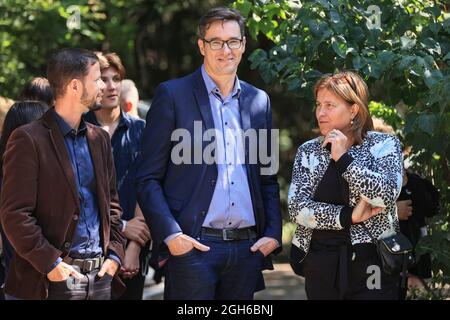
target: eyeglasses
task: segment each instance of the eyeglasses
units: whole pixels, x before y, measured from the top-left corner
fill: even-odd
[[[218,40],[211,40],[209,41],[205,39],[201,39],[205,42],[208,43],[211,49],[214,50],[221,50],[224,46],[225,42],[230,50],[236,49],[238,49],[241,47],[243,40],[244,39],[231,39],[226,41]]]

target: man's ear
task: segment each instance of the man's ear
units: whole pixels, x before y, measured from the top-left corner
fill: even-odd
[[[204,57],[205,55],[205,44],[203,40],[199,38],[197,44],[198,42],[198,45],[200,52]]]
[[[81,82],[78,82],[80,81],[76,79],[72,79],[68,84],[66,88],[66,91],[70,91],[70,92],[75,94],[80,92],[81,90]]]
[[[244,35],[242,45],[242,52],[245,52],[246,44],[246,38]]]
[[[124,111],[127,112],[131,111],[131,110],[133,106],[132,102],[130,101],[126,101],[124,108]]]

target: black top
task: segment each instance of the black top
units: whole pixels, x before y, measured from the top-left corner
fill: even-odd
[[[349,208],[349,189],[347,181],[342,176],[338,170],[336,163],[332,158],[326,171],[315,192],[313,200],[319,202],[338,205],[345,205],[344,209]],[[321,248],[334,250],[339,247],[350,243],[349,231],[349,227],[351,223],[351,215],[345,215],[346,217],[350,217],[350,222],[343,223],[341,216],[341,224],[345,227],[340,230],[324,230],[314,229],[312,235],[311,246],[318,249]]]

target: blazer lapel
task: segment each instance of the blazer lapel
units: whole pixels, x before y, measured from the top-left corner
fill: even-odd
[[[251,128],[251,107],[252,101],[251,97],[245,89],[245,84],[241,83],[241,93],[239,97],[239,109],[241,117],[241,121],[242,129],[245,131]]]
[[[72,195],[74,200],[79,208],[79,203],[78,192],[75,178],[73,170],[66,145],[63,136],[56,120],[52,114],[52,110],[49,110],[44,114],[43,119],[44,123],[47,127],[49,129],[49,133],[58,161],[62,168],[67,181],[71,190]]]
[[[206,130],[210,129],[214,129],[214,123],[212,115],[211,107],[206,87],[202,78],[201,69],[198,69],[194,74],[194,93],[204,124]]]
[[[105,169],[106,169],[103,165],[103,156],[102,158],[103,147],[101,142],[102,140],[95,131],[89,124],[86,124],[87,130],[87,138],[89,149],[92,159],[95,174],[97,189],[97,195],[99,206],[99,210],[101,215],[105,217],[104,206],[100,205],[106,201],[105,196],[105,191],[103,188],[103,181],[105,181]]]
[[[244,132],[247,130],[252,129],[252,115],[251,113],[253,100],[254,96],[247,90],[246,84],[241,81],[241,92],[239,98],[239,108],[241,119],[241,125]],[[256,221],[258,230],[260,230],[260,224],[261,220],[258,214],[258,211],[255,205],[259,202],[255,200],[255,193],[258,188],[254,183],[259,180],[256,178],[257,174],[255,165],[250,163],[249,150],[249,141],[244,141],[245,151],[245,165],[247,173],[247,179],[249,187],[251,199],[253,204],[254,214]],[[256,140],[259,145],[259,137],[257,136]],[[259,146],[255,149],[259,151]]]
[[[241,82],[241,92],[239,98],[239,108],[241,119],[241,125],[244,132],[252,128],[251,126],[252,122],[251,117],[251,109],[252,99],[251,95],[249,95],[247,90],[245,90],[245,84]],[[244,143],[245,149],[245,156],[247,169],[250,170],[249,163],[249,147],[248,143]]]

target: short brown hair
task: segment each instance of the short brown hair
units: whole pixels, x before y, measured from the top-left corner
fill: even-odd
[[[101,71],[102,71],[108,68],[114,68],[119,74],[121,80],[125,79],[125,69],[123,65],[119,56],[115,53],[108,53],[104,54],[100,52],[95,52],[99,60],[100,66]]]
[[[244,37],[245,35],[245,20],[242,16],[237,10],[225,7],[217,7],[210,10],[204,15],[200,19],[198,27],[199,37],[202,39],[204,39],[206,32],[210,25],[212,23],[216,21],[236,21],[240,28],[241,36]]]
[[[53,91],[54,99],[65,94],[65,88],[69,81],[73,79],[78,79],[82,80],[88,73],[91,66],[98,62],[97,56],[89,50],[77,48],[66,48],[55,51],[49,58],[47,65],[47,78]]]
[[[353,120],[353,124],[351,126],[351,133],[358,144],[361,144],[363,139],[368,131],[373,130],[373,122],[370,116],[368,105],[369,93],[368,87],[362,78],[356,73],[349,71],[345,71],[334,74],[335,75],[328,74],[319,79],[314,88],[314,95],[317,100],[317,96],[318,90],[324,88],[332,92],[352,105],[356,103],[359,107],[359,111]]]

